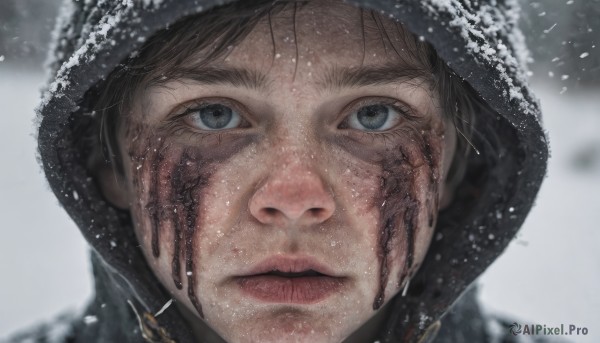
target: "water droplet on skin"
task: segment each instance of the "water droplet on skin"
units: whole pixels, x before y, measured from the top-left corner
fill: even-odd
[[[192,271],[188,271],[187,270],[186,275],[189,276],[193,275],[193,272]]]
[[[277,59],[281,58],[281,54],[279,53],[278,52],[275,56],[276,60]]]

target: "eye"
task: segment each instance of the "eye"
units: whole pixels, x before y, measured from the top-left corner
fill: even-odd
[[[347,126],[354,129],[366,131],[385,131],[395,126],[402,116],[395,110],[393,106],[382,104],[373,104],[361,107],[356,111],[350,114],[347,120]]]
[[[240,114],[230,107],[225,105],[216,103],[217,104],[206,104],[196,108],[189,109],[186,113],[185,119],[186,123],[193,127],[209,131],[229,129],[239,126],[242,120]]]

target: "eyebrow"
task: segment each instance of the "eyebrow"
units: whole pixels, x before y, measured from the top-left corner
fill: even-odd
[[[369,86],[385,85],[416,80],[428,83],[432,82],[432,75],[424,67],[401,65],[396,63],[378,66],[342,67],[330,67],[323,75],[318,83],[321,88],[331,90],[331,89],[354,88]]]
[[[401,65],[396,63],[377,66],[343,67],[335,66],[327,68],[317,79],[316,83],[320,90],[331,90],[347,88],[355,88],[391,84],[416,80],[420,83],[432,83],[432,75],[424,67]],[[171,80],[190,80],[205,85],[228,85],[256,90],[268,90],[270,82],[266,74],[250,69],[230,67],[225,68],[208,66],[197,68],[178,68],[169,78],[157,80],[157,84],[165,83]]]
[[[167,78],[158,79],[155,84],[163,84],[173,80],[189,80],[206,85],[216,85],[221,84],[252,89],[260,90],[268,88],[268,83],[266,75],[254,70],[241,68],[225,68],[206,66],[198,68],[178,68]]]

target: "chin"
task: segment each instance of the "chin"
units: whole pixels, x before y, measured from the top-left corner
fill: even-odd
[[[342,341],[343,337],[334,333],[316,331],[309,326],[302,326],[298,322],[296,326],[283,328],[274,326],[265,326],[259,325],[260,328],[252,328],[253,333],[240,333],[231,339],[226,340],[229,342],[236,343],[311,343],[338,343]],[[258,329],[262,329],[262,331],[258,333]]]
[[[286,308],[271,310],[266,314],[259,314],[247,318],[223,333],[223,337],[229,342],[234,343],[338,343],[350,334],[342,326],[342,318],[327,317],[322,315],[312,317],[309,313],[302,310],[286,307]]]

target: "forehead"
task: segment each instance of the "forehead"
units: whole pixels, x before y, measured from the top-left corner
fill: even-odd
[[[428,78],[424,45],[398,23],[379,14],[337,1],[312,1],[300,3],[291,2],[281,9],[263,17],[241,42],[228,47],[225,57],[214,60],[209,65],[218,66],[231,66],[256,71],[261,71],[265,74],[287,75],[293,79],[308,77],[313,81],[321,83],[331,83],[332,71],[339,68],[354,69],[363,67],[380,66],[394,67],[400,69],[419,71],[420,76]],[[202,53],[189,61],[193,63],[202,58]],[[323,67],[330,71],[325,74]]]

